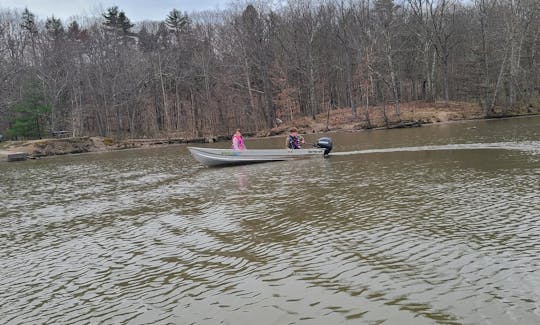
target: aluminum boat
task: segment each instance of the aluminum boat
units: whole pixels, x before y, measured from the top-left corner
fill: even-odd
[[[205,165],[210,166],[220,166],[235,165],[276,161],[281,161],[294,160],[315,157],[322,157],[328,155],[332,148],[332,142],[330,138],[320,138],[313,148],[305,149],[250,149],[244,150],[222,149],[194,147],[188,147],[189,151],[196,160]]]

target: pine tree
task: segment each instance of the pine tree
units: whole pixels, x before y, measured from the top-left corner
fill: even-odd
[[[64,33],[64,28],[60,19],[56,18],[53,15],[52,17],[47,19],[45,25],[45,27],[47,31],[53,38],[57,39],[61,37]]]
[[[52,109],[51,105],[46,99],[40,86],[35,82],[28,85],[23,96],[23,99],[11,107],[11,111],[15,117],[11,122],[11,126],[8,130],[7,135],[11,137],[40,138],[45,134],[47,122],[47,118]]]
[[[165,22],[166,24],[173,32],[178,33],[186,30],[186,29],[191,23],[191,21],[188,16],[187,13],[182,14],[179,10],[175,9],[173,9],[168,15]]]
[[[22,29],[29,33],[29,34],[34,35],[38,33],[38,30],[35,21],[36,21],[35,17],[36,16],[27,9],[29,8],[25,8],[22,14],[21,20],[22,20],[21,24],[19,25],[23,28]]]
[[[107,9],[107,12],[103,14],[105,21],[103,24],[110,30],[115,32],[123,36],[127,36],[132,34],[130,30],[134,25],[130,21],[123,11],[119,11],[118,6],[114,6]]]
[[[77,39],[80,37],[80,33],[81,33],[80,27],[77,21],[73,21],[69,24],[68,29],[68,37],[71,39]]]

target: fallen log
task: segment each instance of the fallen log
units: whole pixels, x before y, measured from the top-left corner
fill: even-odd
[[[23,161],[27,159],[27,154],[22,152],[15,152],[11,153],[8,153],[7,156],[7,160],[8,162],[19,161]]]
[[[388,129],[405,128],[420,127],[423,123],[419,121],[403,121],[399,123],[394,125],[390,125],[387,127]]]

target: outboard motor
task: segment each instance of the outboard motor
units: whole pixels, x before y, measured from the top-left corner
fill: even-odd
[[[324,138],[319,138],[317,141],[314,145],[314,147],[320,148],[324,148],[325,149],[324,154],[324,156],[328,156],[328,155],[332,149],[333,146],[332,139],[328,137],[322,137]]]

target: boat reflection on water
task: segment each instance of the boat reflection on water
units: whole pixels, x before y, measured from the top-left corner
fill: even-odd
[[[239,189],[240,191],[244,191],[248,190],[249,186],[249,176],[248,172],[244,166],[241,166],[236,174],[237,179],[238,177],[238,183]]]

